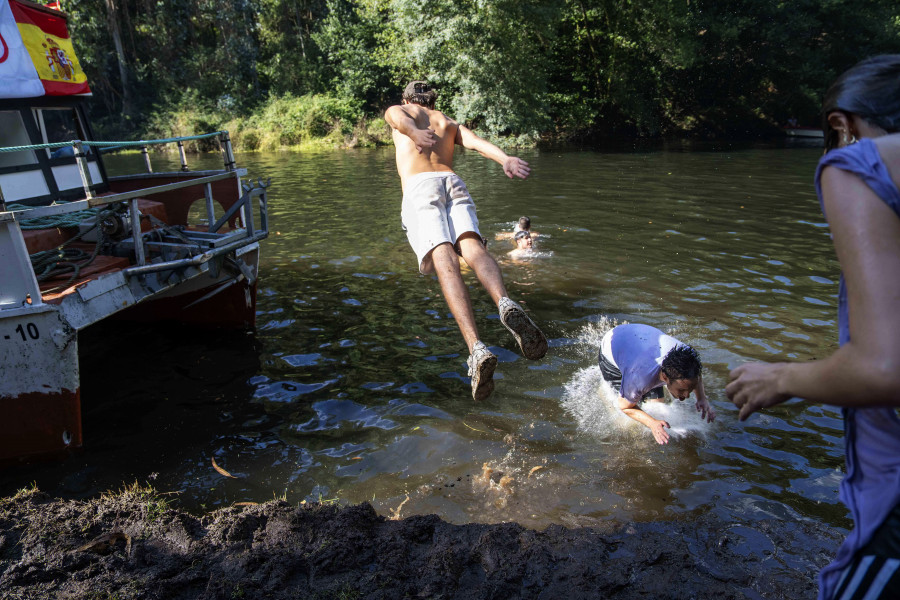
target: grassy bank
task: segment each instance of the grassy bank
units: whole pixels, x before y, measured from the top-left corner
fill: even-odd
[[[188,136],[220,130],[228,130],[236,152],[291,150],[308,151],[312,150],[369,147],[391,144],[390,130],[383,118],[364,115],[363,111],[335,98],[322,95],[308,95],[303,97],[287,96],[271,99],[249,114],[236,114],[228,109],[201,102],[189,102],[175,108],[161,109],[150,116],[138,137],[145,139]],[[214,149],[206,146],[215,143],[202,139],[185,146],[188,151],[204,151]]]
[[[287,96],[271,99],[253,111],[245,114],[237,114],[226,107],[215,106],[196,98],[185,101],[176,107],[160,109],[152,114],[133,136],[138,139],[153,139],[190,136],[221,130],[228,130],[236,152],[274,151],[283,150],[307,151],[373,147],[393,144],[390,129],[383,117],[366,114],[362,109],[331,96],[321,95]],[[527,136],[511,136],[500,138],[485,136],[500,147],[507,148],[534,147],[538,140]],[[210,151],[217,149],[215,140],[199,140],[186,143],[185,147],[188,152]],[[100,136],[106,139],[118,139],[122,136],[120,127],[111,124],[100,128]],[[164,151],[174,151],[174,145],[158,148]]]

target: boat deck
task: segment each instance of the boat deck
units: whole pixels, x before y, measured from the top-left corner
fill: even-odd
[[[51,304],[59,304],[67,296],[76,292],[78,287],[103,275],[130,267],[132,261],[123,257],[97,255],[91,262],[79,270],[78,275],[72,280],[72,271],[38,282],[43,302]],[[78,235],[79,230],[74,226],[64,228],[51,228],[22,231],[26,246],[30,254],[54,249]],[[143,215],[151,215],[160,221],[168,223],[165,205],[159,202],[139,198],[138,207]],[[92,242],[73,242],[66,247],[81,250],[89,257],[94,251],[96,245]],[[142,222],[141,231],[149,231],[154,227],[146,218]]]

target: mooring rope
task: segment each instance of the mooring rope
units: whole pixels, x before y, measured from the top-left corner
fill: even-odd
[[[67,248],[67,246],[81,239],[88,233],[99,226],[106,214],[114,212],[110,207],[102,209],[93,209],[95,217],[91,226],[81,231],[75,236],[53,249],[34,253],[30,255],[31,262],[37,281],[42,282],[62,275],[72,270],[72,274],[65,283],[48,290],[44,290],[44,293],[51,293],[67,287],[78,277],[82,269],[92,263],[99,253],[104,241],[104,234],[101,227],[98,231],[98,238],[92,253],[88,255],[86,251],[76,248]]]
[[[19,225],[22,230],[30,230],[54,228],[78,227],[82,222],[96,216],[100,209],[87,209],[71,213],[19,220]],[[37,207],[19,204],[7,204],[7,210],[13,212],[18,212],[32,209]],[[58,201],[53,205],[61,205],[67,203]]]
[[[149,145],[155,145],[183,141],[205,139],[229,133],[224,130],[207,134],[149,140],[127,141],[71,140],[71,141],[19,146],[4,147],[0,147],[0,153],[39,149],[55,149],[72,146],[76,144],[101,148],[106,147],[139,147]]]

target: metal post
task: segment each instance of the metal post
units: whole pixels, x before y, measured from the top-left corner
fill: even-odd
[[[93,197],[90,187],[92,183],[87,160],[84,151],[82,141],[75,141],[73,144],[76,160],[81,178],[86,199],[92,199]]]
[[[135,249],[135,253],[137,264],[142,267],[146,262],[142,240],[142,236],[140,218],[140,214],[138,206],[138,198],[129,200],[130,208],[129,214],[131,223],[133,241]]]
[[[207,183],[205,187],[205,194],[208,223],[208,231],[212,231],[212,228],[216,222],[213,199],[211,184]]]
[[[177,143],[179,151],[181,163],[181,171],[185,172],[189,171],[186,160],[186,155],[185,153],[183,141],[179,140]]]
[[[252,193],[247,193],[247,198],[245,206],[242,209],[242,215],[247,234],[252,237],[254,234],[253,205],[253,199],[256,194]]]
[[[149,155],[148,148],[145,144],[142,148],[142,152],[148,173],[152,173],[153,172]]]
[[[231,171],[235,170],[235,161],[232,149],[229,133],[225,130],[220,138],[223,149],[224,166],[227,171]]]

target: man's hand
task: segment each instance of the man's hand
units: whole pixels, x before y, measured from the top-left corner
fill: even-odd
[[[510,178],[518,177],[522,179],[527,178],[530,173],[530,169],[527,162],[517,157],[508,157],[503,164],[504,173]]]
[[[667,444],[669,440],[669,434],[663,429],[671,427],[666,421],[660,420],[656,420],[654,424],[650,428],[651,431],[656,441],[660,444]]]
[[[729,376],[730,382],[726,387],[726,396],[740,409],[739,420],[744,421],[754,412],[787,401],[791,396],[778,392],[778,379],[780,370],[785,363],[766,364],[762,363],[749,363],[740,366],[731,371]]]
[[[432,148],[436,141],[434,131],[430,129],[416,129],[411,132],[409,136],[415,144],[417,151],[421,154],[424,150]]]
[[[705,397],[701,399],[698,398],[695,406],[696,406],[697,411],[701,413],[701,418],[706,420],[707,422],[711,422],[715,420],[716,415],[715,411],[711,406]]]

